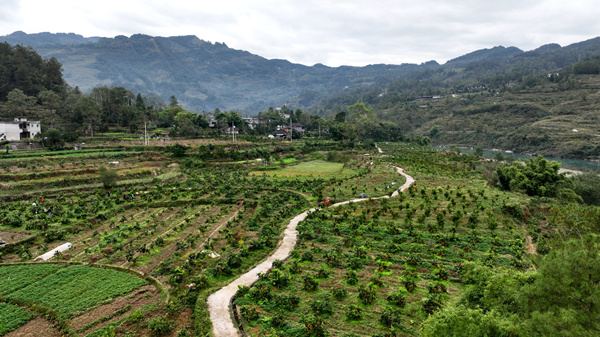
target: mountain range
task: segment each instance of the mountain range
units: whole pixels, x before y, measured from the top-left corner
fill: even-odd
[[[21,31],[0,37],[0,41],[30,46],[45,58],[55,57],[63,66],[63,75],[68,84],[86,92],[97,86],[120,86],[145,96],[157,96],[165,100],[174,95],[184,107],[193,111],[209,111],[216,108],[251,113],[286,104],[297,107],[330,110],[335,108],[330,102],[339,102],[342,107],[347,103],[354,104],[364,90],[387,92],[398,81],[413,80],[433,82],[433,89],[451,81],[466,81],[467,85],[476,85],[481,78],[495,74],[505,73],[515,69],[528,69],[538,71],[550,71],[562,68],[588,56],[600,54],[600,37],[563,47],[557,44],[551,44],[526,52],[518,48],[500,46],[475,51],[451,60],[442,65],[432,61],[416,64],[329,67],[321,64],[306,66],[279,59],[267,59],[249,52],[230,48],[225,44],[204,41],[195,36],[157,37],[139,34],[112,38],[100,37],[85,37],[72,33],[47,33],[27,34]],[[348,97],[348,102],[338,97]],[[439,79],[442,72],[446,78]]]

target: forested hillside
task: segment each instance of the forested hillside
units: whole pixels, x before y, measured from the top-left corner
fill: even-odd
[[[87,39],[68,39],[62,35],[14,33],[3,38],[13,44],[31,45],[44,58],[55,57],[63,64],[65,80],[72,86],[78,86],[84,93],[100,85],[122,86],[145,95],[157,95],[165,100],[175,94],[186,108],[195,111],[208,111],[217,108],[253,112],[284,104],[292,100],[298,100],[305,106],[312,105],[319,97],[321,92],[337,92],[350,88],[356,88],[378,84],[386,84],[419,67],[415,65],[376,65],[364,67],[345,67],[333,68],[318,64],[310,67],[275,59],[269,60],[245,51],[232,49],[223,43],[212,43],[193,36],[159,37],[137,34],[130,37],[120,36],[113,38]]]
[[[318,105],[325,111],[338,111],[351,102],[360,101],[373,110],[380,119],[398,124],[403,133],[408,136],[429,136],[435,145],[452,145],[502,149],[518,152],[533,153],[562,157],[597,159],[600,155],[600,128],[597,115],[600,99],[598,92],[600,61],[595,55],[599,40],[595,39],[563,48],[553,45],[542,47],[532,52],[520,53],[513,49],[497,47],[491,50],[475,52],[426,71],[415,72],[405,78],[390,85],[334,96],[324,100]]]

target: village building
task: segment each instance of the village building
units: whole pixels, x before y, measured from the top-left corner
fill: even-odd
[[[16,118],[12,121],[0,121],[0,140],[6,140],[13,141],[25,139],[32,138],[36,135],[41,132],[41,126],[40,121],[29,121],[25,118]]]

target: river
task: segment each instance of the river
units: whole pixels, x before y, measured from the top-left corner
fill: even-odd
[[[543,157],[550,161],[556,161],[561,163],[561,168],[580,171],[593,171],[600,172],[600,162],[596,161],[581,160],[575,159],[570,159],[547,157]],[[508,153],[501,151],[483,150],[483,157],[488,158],[494,158],[496,154],[500,152],[504,158],[508,158],[505,160],[509,160],[528,159],[533,158],[533,156],[513,153]],[[474,154],[474,149],[460,148],[460,151],[465,153]]]

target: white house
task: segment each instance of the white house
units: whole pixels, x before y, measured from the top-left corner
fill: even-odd
[[[19,140],[28,138],[32,138],[41,131],[41,126],[40,121],[29,121],[25,118],[15,118],[14,120],[9,122],[3,121],[0,122],[0,140]]]

